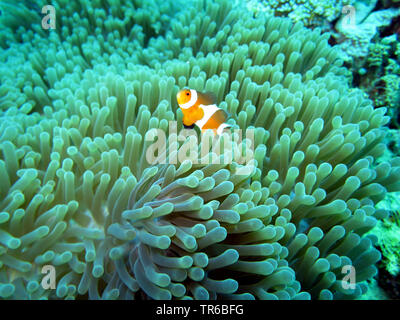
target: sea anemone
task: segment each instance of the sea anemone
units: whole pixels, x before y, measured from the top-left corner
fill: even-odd
[[[0,297],[11,299],[74,298],[109,299],[338,299],[358,297],[367,290],[366,281],[375,275],[380,254],[374,247],[376,239],[365,234],[387,213],[374,207],[388,192],[400,189],[400,158],[376,164],[375,160],[384,152],[385,124],[389,121],[384,108],[375,109],[359,89],[349,88],[343,78],[344,70],[336,49],[327,43],[328,35],[283,18],[254,16],[241,6],[232,6],[231,1],[197,1],[185,6],[163,1],[71,1],[54,1],[57,17],[55,30],[43,30],[40,26],[41,16],[36,7],[16,6],[10,1],[3,1],[1,22],[6,30],[0,40],[0,178]],[[169,128],[175,124],[178,133],[182,127],[182,114],[176,104],[175,95],[184,86],[215,93],[221,107],[231,114],[232,129],[253,130],[255,139],[243,139],[235,151],[251,157],[251,170],[237,173],[243,166],[239,162],[201,163],[189,159],[175,163],[148,163],[146,155],[152,142],[152,129],[160,129],[169,137],[165,150],[170,155],[194,140],[189,136],[182,141]],[[54,266],[56,273],[56,290],[48,289],[41,285],[44,265]],[[348,287],[343,284],[345,266],[354,267],[357,280]],[[223,160],[214,149],[210,149],[209,158]],[[37,0],[39,9],[46,3]]]

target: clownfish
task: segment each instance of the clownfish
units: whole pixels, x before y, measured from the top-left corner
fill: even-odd
[[[192,89],[183,89],[178,92],[177,97],[177,101],[183,113],[183,123],[186,128],[193,128],[195,124],[203,131],[211,128],[215,134],[221,135],[224,129],[231,126],[225,122],[228,116],[224,110],[216,106],[216,99],[214,95],[210,93],[202,93]]]

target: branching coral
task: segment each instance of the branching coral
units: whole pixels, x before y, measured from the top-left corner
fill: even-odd
[[[289,17],[294,22],[302,22],[307,26],[323,26],[337,19],[341,14],[342,7],[353,3],[354,1],[349,0],[333,1],[324,1],[312,0],[308,1],[300,0],[293,0],[289,1],[283,0],[274,0],[270,1],[260,0],[247,0],[247,7],[256,14],[263,12],[276,16],[282,16]]]
[[[364,0],[355,2],[353,8],[346,10],[346,14],[342,15],[336,24],[335,28],[337,32],[335,35],[336,39],[343,51],[343,58],[350,63],[355,59],[365,58],[368,53],[369,46],[372,40],[378,33],[378,28],[390,25],[393,19],[400,15],[400,8],[390,8],[382,10],[373,11],[377,3],[377,0]]]
[[[281,18],[254,17],[240,7],[233,8],[230,1],[196,1],[182,11],[151,0],[149,9],[143,9],[140,1],[85,1],[69,3],[60,0],[55,3],[57,14],[57,30],[45,31],[13,24],[29,11],[32,24],[41,17],[33,9],[25,8],[15,11],[3,21],[10,34],[1,40],[1,98],[0,221],[0,296],[4,298],[74,298],[86,296],[92,299],[310,299],[355,298],[366,291],[366,281],[376,273],[375,263],[381,258],[374,246],[376,238],[365,235],[386,213],[373,207],[386,193],[399,188],[400,158],[375,165],[375,159],[385,151],[383,125],[389,121],[384,108],[374,109],[357,88],[350,91],[342,77],[344,71],[336,50],[327,44],[328,36]],[[182,86],[214,92],[225,109],[233,116],[230,122],[234,128],[255,129],[255,142],[244,140],[245,152],[252,154],[256,166],[245,175],[237,173],[238,163],[204,164],[188,160],[175,164],[149,164],[145,155],[150,142],[146,137],[154,127],[168,134],[168,152],[191,141],[190,137],[182,141],[169,132],[169,122],[176,120],[180,131],[182,116],[173,97]],[[55,265],[57,277],[57,290],[45,290],[41,285],[41,266]],[[353,264],[357,273],[355,289],[344,289],[342,267]],[[219,158],[211,149],[210,155]]]
[[[382,252],[383,256],[382,262],[386,269],[391,275],[396,276],[400,273],[399,248],[399,231],[400,233],[399,224],[399,212],[393,211],[392,221],[388,219],[382,222],[380,221],[377,228],[374,229],[374,233],[378,237],[379,241],[378,244]]]
[[[392,35],[370,44],[366,64],[369,71],[368,73],[364,72],[360,77],[359,83],[369,95],[373,101],[375,106],[379,107],[384,106],[388,108],[388,113],[391,118],[390,126],[393,128],[399,128],[400,115],[398,109],[400,102],[400,47],[397,35]],[[396,144],[398,143],[398,139],[396,136],[392,141]]]

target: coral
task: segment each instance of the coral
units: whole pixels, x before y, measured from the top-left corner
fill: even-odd
[[[2,2],[4,12],[0,59],[0,151],[0,297],[12,299],[80,298],[106,299],[349,299],[361,296],[367,289],[367,280],[375,275],[380,253],[374,248],[377,238],[367,234],[387,213],[374,207],[387,193],[400,189],[400,158],[375,163],[385,151],[383,126],[389,121],[384,108],[375,109],[358,88],[349,90],[337,49],[328,44],[329,35],[307,29],[286,19],[252,15],[242,7],[232,5],[231,1],[197,1],[183,7],[177,2],[151,1],[72,1],[54,0],[57,14],[57,30],[40,30],[40,14],[33,8],[22,6],[16,10],[11,0]],[[239,162],[206,164],[186,159],[175,164],[149,163],[146,157],[154,128],[168,134],[166,150],[171,160],[178,147],[194,143],[193,138],[179,139],[169,124],[177,120],[177,133],[182,127],[182,115],[174,100],[177,91],[184,86],[214,92],[221,107],[229,111],[233,128],[255,129],[255,139],[243,139],[244,150],[235,150],[252,156],[254,167],[245,174],[238,174]],[[41,284],[43,265],[56,266],[57,290],[44,289]],[[342,287],[342,267],[353,265],[357,274],[355,288]],[[211,149],[208,155],[218,160],[217,152]],[[38,8],[46,3],[38,0]]]
[[[392,194],[388,194],[383,201],[378,204],[378,207],[382,209],[388,210],[390,214],[388,218],[378,222],[377,227],[369,232],[374,235],[379,239],[377,244],[383,256],[381,263],[387,271],[393,276],[397,276],[400,271],[399,241],[400,239],[400,203],[398,199],[400,194],[397,192]]]
[[[387,107],[391,119],[390,124],[391,128],[400,128],[400,116],[399,112],[400,98],[400,47],[397,35],[392,35],[373,42],[369,45],[369,52],[366,58],[365,68],[360,69],[359,84],[369,95],[376,107]],[[393,142],[396,145],[398,142],[397,136]],[[395,148],[398,152],[398,147]]]
[[[374,233],[379,239],[378,244],[381,249],[383,256],[384,257],[382,261],[385,266],[386,270],[391,274],[395,276],[399,273],[400,269],[400,262],[399,251],[400,247],[399,243],[400,237],[400,222],[398,217],[399,213],[397,211],[396,215],[397,215],[396,221],[392,222],[389,220],[385,220],[384,222],[380,222]]]
[[[372,40],[378,33],[378,28],[391,25],[392,19],[400,16],[400,8],[391,8],[375,11],[373,11],[378,0],[364,0],[362,1],[356,1],[353,7],[346,12],[347,14],[341,16],[335,26],[336,31],[334,35],[343,52],[342,58],[345,60],[350,62],[354,59],[359,59],[367,56],[369,46]]]
[[[359,298],[357,299],[360,300],[388,300],[389,298],[385,291],[378,285],[378,281],[374,279],[372,279],[369,284],[369,288],[367,292]],[[379,274],[380,276],[380,271]]]
[[[337,19],[341,13],[342,7],[353,3],[355,1],[349,0],[332,1],[334,0],[325,1],[311,0],[312,1],[298,0],[290,0],[292,1],[278,0],[269,1],[263,0],[247,0],[247,7],[257,15],[261,12],[276,16],[280,16],[289,17],[294,22],[302,22],[307,26],[315,27],[316,26],[322,27]]]
[[[386,139],[387,139],[387,144],[390,151],[390,157],[393,157],[393,155],[399,155],[400,153],[400,133],[398,129],[390,129]]]
[[[384,269],[380,269],[379,272],[379,276],[378,281],[377,281],[380,287],[384,289],[387,294],[388,298],[391,299],[398,300],[400,297],[400,277],[399,275],[395,276],[389,273]]]

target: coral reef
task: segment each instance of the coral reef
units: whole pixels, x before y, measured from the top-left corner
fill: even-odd
[[[373,42],[369,45],[369,52],[366,59],[365,67],[359,70],[358,83],[368,94],[373,101],[375,106],[379,107],[383,106],[388,108],[388,115],[390,115],[391,120],[389,124],[391,128],[400,129],[400,115],[399,111],[400,101],[400,45],[398,40],[398,36],[395,34],[390,36],[383,38]],[[398,146],[393,149],[395,154],[399,154]],[[398,143],[399,140],[395,138],[393,143]]]
[[[376,11],[373,11],[377,3],[377,0],[364,0],[355,2],[353,8],[348,10],[347,14],[341,16],[335,26],[335,31],[334,35],[343,52],[342,59],[351,63],[353,59],[358,59],[366,57],[369,51],[369,46],[372,40],[378,33],[378,28],[389,26],[394,18],[398,17],[400,14],[400,8],[389,8]]]
[[[385,151],[385,108],[374,108],[360,90],[348,88],[338,50],[328,44],[329,35],[307,29],[286,19],[252,15],[247,10],[228,1],[197,1],[182,7],[178,2],[152,1],[53,1],[57,13],[56,30],[42,30],[40,11],[27,5],[17,7],[9,0],[2,2],[0,66],[0,275],[0,297],[11,299],[79,298],[110,299],[350,299],[359,297],[367,291],[367,280],[376,275],[380,252],[374,248],[377,238],[367,234],[387,212],[374,206],[389,192],[399,190],[400,158],[375,163]],[[177,148],[193,142],[191,137],[181,140],[170,129],[169,122],[177,121],[180,131],[182,116],[175,102],[176,92],[184,86],[214,92],[221,106],[232,114],[230,122],[234,128],[255,129],[255,141],[243,140],[244,153],[253,155],[255,167],[246,174],[237,174],[240,163],[203,164],[188,160],[175,164],[151,164],[146,161],[151,129],[159,129],[169,134],[166,149],[171,157]],[[46,290],[41,285],[43,265],[56,266],[57,290]],[[352,264],[357,274],[354,289],[342,286],[342,268]],[[208,155],[219,159],[214,149]],[[39,9],[46,2],[37,0]]]
[[[374,233],[379,238],[378,245],[381,249],[382,253],[384,257],[382,262],[384,263],[386,269],[390,274],[395,275],[399,274],[400,268],[400,259],[399,255],[400,247],[399,243],[400,237],[400,222],[398,217],[399,213],[398,212],[394,214],[398,216],[395,218],[397,221],[393,223],[390,221],[386,221],[380,222]]]
[[[344,0],[336,1],[332,0],[326,1],[312,0],[308,1],[302,0],[293,0],[289,1],[283,0],[275,0],[271,1],[263,0],[247,0],[247,7],[256,15],[262,12],[271,15],[289,17],[294,22],[302,22],[304,25],[312,27],[325,27],[329,29],[329,24],[340,16],[343,6],[352,4],[355,0]]]
[[[392,194],[388,194],[383,201],[378,204],[379,208],[389,211],[389,217],[381,221],[379,221],[376,227],[369,232],[376,236],[378,240],[377,246],[382,253],[383,257],[380,263],[386,270],[390,274],[395,277],[400,273],[400,248],[399,244],[400,236],[400,206],[399,197],[400,193],[397,192]]]
[[[331,41],[338,44],[342,51],[341,58],[351,65],[355,64],[354,68],[359,69],[369,51],[369,46],[373,39],[379,34],[378,29],[389,26],[400,14],[400,8],[392,7],[391,1],[363,0],[325,1],[311,1],[295,0],[291,1],[281,0],[267,1],[261,0],[247,0],[247,8],[256,15],[261,14],[266,14],[289,17],[293,22],[297,22],[301,21],[305,26],[312,28],[318,27],[327,32],[331,32],[333,37]]]

